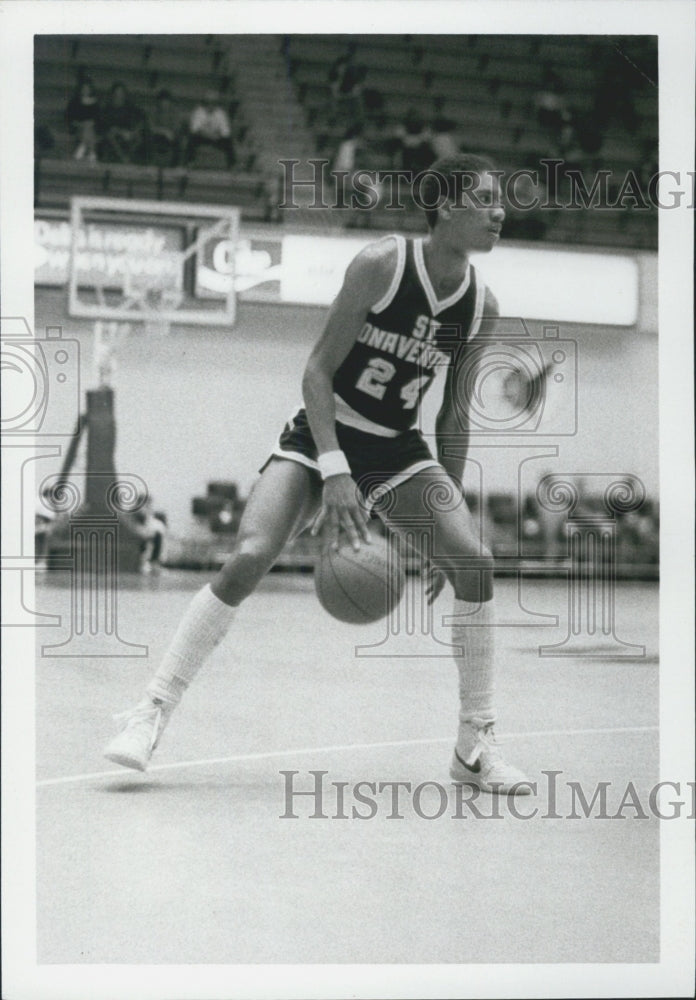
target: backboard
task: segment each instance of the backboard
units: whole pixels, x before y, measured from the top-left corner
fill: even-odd
[[[231,326],[235,321],[234,252],[239,232],[239,209],[228,206],[77,196],[72,198],[70,207],[71,241],[68,288],[68,310],[71,316],[100,320],[138,322],[168,326],[172,324]],[[225,274],[217,276],[216,296],[205,295],[205,259],[211,248],[225,259]]]

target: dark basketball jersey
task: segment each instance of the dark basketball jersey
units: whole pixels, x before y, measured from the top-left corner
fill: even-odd
[[[422,399],[439,369],[450,363],[455,353],[476,334],[482,318],[485,288],[470,264],[460,288],[443,300],[437,299],[424,264],[422,240],[397,236],[397,266],[390,286],[383,298],[373,306],[355,343],[335,374],[333,383],[338,420],[368,429],[367,421],[391,434],[407,430],[415,424]]]

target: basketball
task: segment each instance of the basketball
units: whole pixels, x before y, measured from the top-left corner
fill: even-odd
[[[361,543],[359,551],[355,552],[346,538],[342,540],[338,549],[321,552],[315,567],[315,588],[320,603],[327,612],[340,621],[356,624],[364,624],[377,621],[385,617],[399,602],[403,592],[405,580],[403,568],[398,563],[389,543],[384,537],[373,534],[371,544]]]

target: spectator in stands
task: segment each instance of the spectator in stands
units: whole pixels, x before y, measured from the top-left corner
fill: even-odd
[[[534,99],[537,120],[540,126],[546,131],[553,146],[553,153],[559,153],[570,138],[566,129],[572,124],[572,116],[564,92],[564,87],[561,79],[550,64],[546,64],[543,71],[541,86]]]
[[[192,163],[200,147],[216,148],[222,152],[228,169],[234,165],[235,155],[230,120],[227,111],[222,107],[217,93],[213,90],[208,90],[203,99],[193,110],[189,123],[188,138],[186,154],[186,164]]]
[[[435,158],[431,141],[432,134],[430,129],[425,126],[422,120],[413,108],[407,111],[404,123],[394,130],[394,136],[397,141],[397,157],[400,161],[401,167],[415,174],[428,168]]]
[[[135,511],[122,513],[121,518],[122,522],[138,541],[140,556],[140,572],[147,574],[159,572],[164,555],[167,535],[167,515],[160,511],[154,511],[151,498],[141,494],[138,498],[139,507]]]
[[[347,129],[339,145],[333,165],[334,171],[346,171],[351,174],[360,164],[360,155],[363,145],[363,127],[359,124],[352,124]]]
[[[100,146],[101,158],[107,161],[126,163],[134,163],[143,162],[146,125],[146,119],[144,113],[131,99],[123,82],[115,82],[112,87],[109,97],[102,110],[100,120],[102,139]]]
[[[155,109],[149,120],[148,133],[148,146],[147,161],[152,164],[164,167],[173,167],[178,165],[182,156],[182,145],[184,137],[184,123],[173,102],[171,94],[167,89],[161,89],[157,95]]]
[[[460,151],[461,144],[456,132],[457,127],[454,121],[444,116],[438,116],[434,122],[429,139],[433,152],[435,158],[438,159],[457,155]]]
[[[346,52],[335,60],[329,70],[329,80],[333,101],[333,111],[334,119],[349,125],[361,122],[364,114],[363,95],[364,81],[366,77],[366,68],[355,60],[355,43],[351,41]]]
[[[91,78],[83,75],[78,81],[77,86],[66,107],[65,116],[68,129],[75,142],[75,147],[73,155],[76,160],[86,159],[90,162],[97,162],[97,149],[99,118],[100,112],[98,99]]]
[[[367,172],[377,170],[382,165],[389,165],[380,163],[380,154],[378,149],[373,148],[369,141],[361,122],[348,127],[338,148],[333,165],[333,170],[347,173],[344,190],[348,193],[352,191],[353,177],[356,171],[362,170]],[[366,198],[370,197],[367,192],[372,191],[377,198],[381,198],[382,192],[382,186],[376,178],[366,174],[361,178],[360,191],[360,199],[363,204]],[[357,225],[361,221],[357,216],[353,221]]]

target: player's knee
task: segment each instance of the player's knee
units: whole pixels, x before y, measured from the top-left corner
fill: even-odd
[[[232,553],[220,571],[214,585],[214,592],[222,599],[235,606],[249,596],[274,562],[277,554],[270,540],[257,535],[246,535],[239,539]]]
[[[492,571],[494,567],[494,560],[491,550],[481,542],[472,540],[464,537],[456,540],[450,547],[451,563],[455,566],[463,566],[468,569],[475,569],[483,571]]]
[[[469,544],[462,546],[457,558],[452,561],[450,570],[447,574],[453,587],[456,596],[460,599],[476,603],[490,600],[493,595],[493,574],[494,562],[492,554],[486,546],[478,544],[474,550]]]
[[[277,556],[276,548],[270,539],[262,535],[252,534],[240,538],[235,549],[235,561],[238,573],[255,577],[266,572]]]

